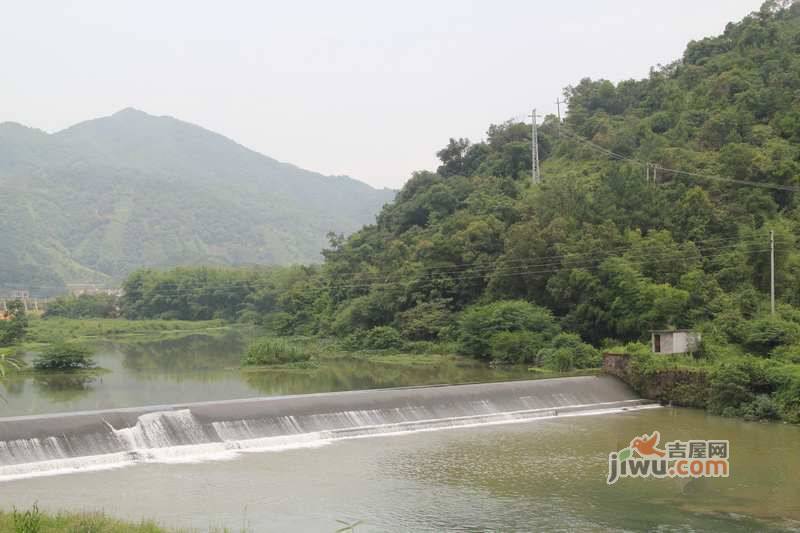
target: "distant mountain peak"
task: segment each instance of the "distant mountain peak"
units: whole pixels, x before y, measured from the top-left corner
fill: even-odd
[[[111,116],[115,117],[136,116],[144,116],[151,117],[152,115],[140,110],[133,107],[127,107],[112,114]]]
[[[88,120],[52,134],[11,123],[0,124],[0,187],[13,181],[14,189],[3,189],[4,201],[0,203],[0,218],[16,221],[0,233],[0,279],[23,286],[59,286],[66,282],[119,279],[138,267],[190,264],[229,265],[271,263],[319,262],[328,232],[349,233],[372,221],[383,204],[393,199],[394,193],[375,189],[351,178],[332,179],[274,159],[249,149],[220,134],[170,116],[152,115],[130,106],[111,115]]]

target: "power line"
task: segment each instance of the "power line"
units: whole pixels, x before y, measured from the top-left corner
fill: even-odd
[[[639,159],[626,156],[612,151],[594,143],[563,126],[560,130],[569,137],[582,143],[595,150],[603,153],[617,160],[630,162],[644,167],[648,169],[656,169],[660,172],[670,174],[709,180],[763,188],[793,192],[800,192],[800,187],[796,186],[784,185],[767,182],[759,182],[698,173],[669,168],[643,161]]]
[[[535,259],[497,259],[489,261],[480,261],[434,266],[424,266],[414,265],[414,269],[432,274],[455,274],[468,270],[474,271],[487,270],[494,270],[498,267],[521,263],[530,265],[557,262],[562,259],[572,259],[583,256],[604,256],[608,257],[614,254],[624,254],[634,249],[635,243],[603,249],[600,253],[596,250],[585,252],[568,252],[557,254],[552,254]],[[250,277],[250,279],[230,280],[224,284],[237,284],[246,285],[262,280],[262,274],[272,269],[281,269],[286,267],[265,266],[255,268],[247,267],[240,269],[233,267],[207,267],[212,276],[217,272],[237,272]],[[748,244],[748,240],[743,240],[737,235],[731,235],[701,240],[675,242],[676,245],[694,245],[698,251],[712,250],[726,244],[730,244],[734,247]],[[358,275],[362,278],[386,278],[384,273],[365,273],[361,270],[352,270],[342,271],[328,272],[337,275]],[[50,286],[30,286],[29,289],[60,289],[64,287]],[[4,284],[5,288],[17,288],[17,285]],[[570,243],[556,243],[567,247]],[[320,270],[325,267],[319,265]],[[209,287],[205,283],[202,287]]]
[[[635,262],[647,260],[669,258],[678,260],[691,258],[695,252],[709,252],[701,258],[712,258],[723,254],[742,245],[747,246],[764,245],[760,242],[740,242],[723,246],[692,250],[676,253],[672,251],[653,254],[634,255],[625,257],[609,255],[586,259],[560,266],[555,262],[545,261],[502,267],[486,272],[462,272],[458,275],[447,276],[443,273],[396,281],[387,279],[370,281],[354,280],[356,283],[331,283],[314,287],[305,287],[298,292],[305,293],[323,292],[340,289],[372,288],[419,284],[425,285],[445,281],[453,282],[491,277],[496,278],[515,276],[554,273],[574,269],[593,270],[601,267],[600,263],[608,259],[619,257]],[[164,288],[154,290],[156,296],[171,297],[198,295],[207,295],[209,291],[226,292],[236,288],[246,292],[266,287],[257,283],[241,280],[217,285],[198,284],[194,286],[185,285],[168,289]],[[761,253],[769,249],[755,249],[742,251],[745,253]]]

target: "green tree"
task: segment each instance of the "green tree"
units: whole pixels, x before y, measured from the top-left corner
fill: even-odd
[[[546,309],[524,301],[500,301],[489,304],[472,306],[464,312],[459,325],[459,335],[461,350],[466,354],[481,358],[491,358],[491,339],[496,333],[507,332],[525,331],[539,334],[548,339],[558,333],[559,328],[551,313]]]
[[[48,347],[34,359],[33,366],[36,370],[73,370],[90,369],[95,367],[95,363],[91,357],[91,351],[86,347],[79,344],[71,343],[59,342]]]
[[[0,320],[0,346],[9,346],[18,343],[25,337],[28,327],[28,320],[25,311],[24,303],[20,300],[12,300],[7,303],[7,320]]]

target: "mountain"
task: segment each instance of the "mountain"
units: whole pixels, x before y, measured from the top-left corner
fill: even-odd
[[[383,204],[393,199],[394,191],[376,189],[346,176],[324,176],[264,156],[216,133],[170,117],[158,117],[133,109],[125,109],[111,116],[87,121],[53,134],[12,123],[0,123],[0,251],[0,286],[60,287],[69,282],[111,282],[142,266],[161,267],[194,264],[228,264],[318,262],[328,232],[350,233],[371,220]]]

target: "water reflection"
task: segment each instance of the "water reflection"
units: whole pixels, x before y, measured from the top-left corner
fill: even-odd
[[[122,342],[107,340],[95,342],[93,358],[105,372],[94,377],[74,374],[22,375],[5,383],[4,401],[0,401],[0,417],[29,414],[231,399],[261,396],[435,384],[475,382],[525,378],[530,377],[525,368],[494,369],[475,361],[440,357],[426,363],[414,365],[397,364],[391,360],[352,358],[321,358],[316,368],[296,369],[241,370],[239,361],[248,341],[247,332],[229,331],[215,334],[192,334],[181,337]]]
[[[218,336],[195,334],[179,338],[109,345],[112,350],[120,351],[124,354],[123,365],[126,369],[143,373],[180,374],[211,370],[220,370],[239,366],[240,357],[245,348],[246,343],[242,335],[235,332],[229,332]]]
[[[408,366],[356,358],[343,358],[327,361],[323,361],[318,368],[310,369],[284,370],[245,370],[241,373],[246,383],[255,389],[267,395],[292,394],[352,390],[449,383],[462,383],[524,378],[529,376],[525,368],[493,369],[481,364],[454,359],[435,364],[424,364],[413,366]]]
[[[59,374],[37,375],[33,377],[32,381],[36,388],[38,394],[54,402],[74,401],[74,400],[85,396],[93,392],[92,384],[100,378],[98,376],[83,374],[70,374],[65,373]]]

